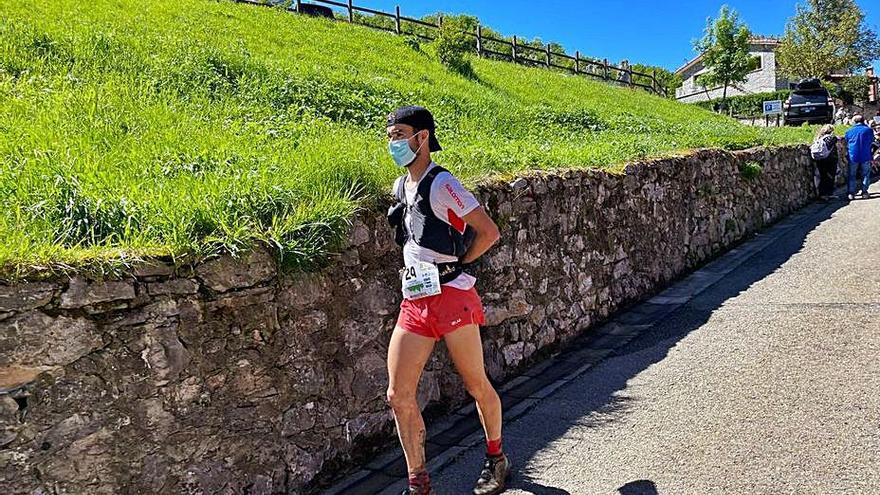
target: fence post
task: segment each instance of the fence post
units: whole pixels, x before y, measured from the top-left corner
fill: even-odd
[[[657,79],[657,73],[656,69],[653,69],[652,74],[652,89],[655,94],[658,93],[657,86],[658,86]]]
[[[580,56],[579,51],[576,51],[575,58],[575,74],[579,74],[580,70],[579,69],[579,62]]]
[[[603,60],[603,79],[608,81],[609,77],[609,67],[607,58]]]
[[[478,57],[482,57],[482,29],[480,24],[478,24],[476,29],[477,39],[477,51]]]
[[[348,0],[347,3],[348,14],[349,22],[353,23],[354,19],[354,15],[353,17],[354,12],[353,8],[353,4],[352,0]]]
[[[401,34],[401,22],[400,9],[399,5],[396,5],[395,12],[395,30],[398,35]]]
[[[442,28],[443,22],[443,16],[442,14],[438,14],[438,28]]]
[[[301,13],[301,0],[296,0],[295,5],[295,10],[297,13]]]
[[[512,52],[513,62],[515,63],[517,60],[517,38],[514,34],[512,44]]]
[[[551,48],[549,42],[546,46],[546,64],[548,68],[551,66]]]

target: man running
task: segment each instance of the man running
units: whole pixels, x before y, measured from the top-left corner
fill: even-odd
[[[396,326],[390,339],[387,362],[389,375],[387,399],[393,411],[408,470],[409,488],[402,493],[412,495],[426,495],[431,493],[430,479],[425,466],[425,425],[416,399],[419,380],[436,342],[442,338],[469,394],[474,398],[487,441],[487,453],[483,468],[473,491],[474,495],[488,495],[502,492],[510,470],[510,463],[501,446],[502,415],[500,398],[488,379],[485,371],[479,327],[484,321],[482,303],[474,287],[476,279],[463,271],[463,267],[477,259],[499,240],[499,230],[474,197],[447,171],[432,161],[431,152],[440,151],[432,115],[423,107],[409,106],[398,109],[388,116],[386,129],[391,157],[408,172],[396,181],[392,189],[399,203],[389,211],[389,221],[395,228],[396,241],[403,246],[404,267],[401,271],[401,283],[404,296]]]

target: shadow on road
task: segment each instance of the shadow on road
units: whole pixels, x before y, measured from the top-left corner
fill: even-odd
[[[546,486],[536,482],[528,478],[518,480],[520,482],[516,484],[516,488],[523,490],[534,495],[572,495],[567,491],[562,489]]]
[[[574,427],[595,427],[615,421],[626,415],[627,411],[639,406],[621,392],[626,389],[629,381],[654,364],[662,361],[676,344],[690,333],[704,325],[723,304],[774,272],[793,256],[802,250],[807,236],[847,203],[842,201],[824,204],[773,243],[683,306],[666,316],[652,328],[645,330],[630,343],[615,351],[604,361],[591,371],[560,389],[546,401],[554,401],[554,395],[564,394],[568,399],[563,401],[565,410],[548,409],[556,405],[540,404],[538,408],[547,405],[546,412],[552,416],[536,422],[540,414],[528,414],[514,424],[519,427],[507,429],[528,432],[513,445],[507,442],[515,466],[527,467],[531,459]],[[568,493],[560,489],[540,486],[531,480],[536,475],[525,469],[512,478],[510,488],[519,489],[536,494]],[[628,483],[617,490],[621,495],[657,494],[657,488],[651,480],[639,480]],[[585,346],[589,347],[594,336],[588,336],[571,346],[573,350]],[[643,302],[626,311],[638,311]],[[614,470],[616,466],[608,465],[607,470]]]
[[[636,480],[638,481],[629,482],[617,489],[620,495],[659,495],[655,483],[649,480]]]

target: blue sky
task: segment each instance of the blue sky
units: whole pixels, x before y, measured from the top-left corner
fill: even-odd
[[[618,61],[622,59],[666,67],[673,70],[695,55],[692,48],[692,40],[700,36],[705,26],[707,16],[716,16],[721,6],[726,3],[738,11],[753,32],[765,35],[782,35],[787,19],[795,13],[796,0],[676,0],[672,1],[642,0],[548,0],[541,2],[521,0],[498,1],[468,0],[424,0],[409,3],[391,0],[355,0],[355,4],[392,12],[396,4],[400,4],[403,15],[418,17],[439,11],[477,15],[483,23],[502,33],[559,42],[571,53],[578,50],[587,55]],[[867,23],[880,33],[880,3],[876,0],[856,0],[867,14]]]

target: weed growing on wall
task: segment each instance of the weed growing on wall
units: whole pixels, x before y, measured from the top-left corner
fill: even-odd
[[[743,178],[750,181],[756,179],[762,175],[763,171],[763,166],[759,162],[751,161],[741,165],[740,172]]]

